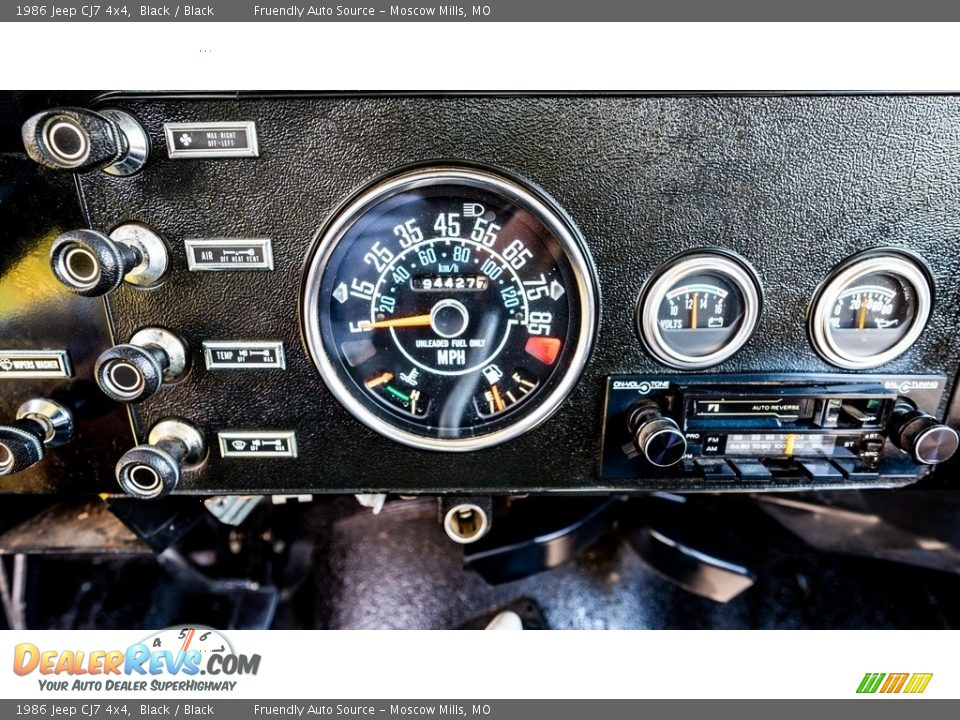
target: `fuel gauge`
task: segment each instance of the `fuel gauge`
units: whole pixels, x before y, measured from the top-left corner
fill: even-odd
[[[932,303],[932,285],[928,274],[917,260],[899,251],[871,251],[850,259],[836,270],[817,294],[810,317],[810,332],[815,349],[829,362],[840,367],[855,369],[876,367],[890,361],[907,350],[919,336],[928,319]]]
[[[745,343],[752,333],[759,317],[760,287],[756,276],[746,263],[731,255],[714,251],[704,251],[676,258],[653,279],[641,296],[637,320],[640,333],[649,350],[661,361],[670,366],[681,368],[700,368],[714,365],[731,356]]]

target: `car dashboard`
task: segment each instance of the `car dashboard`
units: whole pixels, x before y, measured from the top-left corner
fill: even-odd
[[[477,493],[779,490],[903,485],[921,480],[957,446],[948,413],[957,367],[956,258],[952,248],[958,190],[953,173],[957,104],[952,96],[627,96],[134,95],[118,93],[95,97],[86,108],[46,108],[27,121],[21,133],[31,158],[7,156],[9,170],[59,187],[65,211],[60,226],[9,238],[3,280],[3,413],[11,423],[24,403],[59,398],[75,426],[70,441],[49,448],[49,459],[4,477],[7,492],[84,490],[108,493]],[[145,459],[124,475],[111,470],[134,447]],[[83,466],[57,473],[66,457]]]
[[[9,93],[3,120],[0,281],[0,492],[25,504],[8,516],[0,550],[47,547],[26,519],[32,498],[82,504],[98,497],[158,553],[177,541],[170,518],[201,502],[222,524],[238,527],[262,500],[357,498],[378,513],[387,501],[436,501],[446,536],[460,544],[489,543],[472,561],[489,580],[506,581],[574,556],[610,524],[610,503],[655,503],[638,514],[663,524],[686,498],[748,497],[813,545],[830,541],[802,521],[834,505],[859,507],[866,490],[879,517],[950,495],[960,413],[956,379],[960,360],[958,268],[960,105],[952,94],[509,94],[109,93]],[[848,553],[884,554],[847,525],[831,546]],[[519,539],[536,549],[522,563],[489,560]],[[952,538],[951,522],[927,528],[917,512],[908,531]],[[553,544],[558,532],[570,540],[560,553]],[[87,551],[115,552],[97,541]]]

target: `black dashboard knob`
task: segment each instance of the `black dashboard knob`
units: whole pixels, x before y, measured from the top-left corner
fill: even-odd
[[[184,342],[172,332],[162,328],[145,328],[134,335],[129,343],[116,346],[103,353],[98,359],[95,366],[95,375],[98,386],[110,399],[127,403],[139,403],[154,395],[164,383],[175,382],[185,375],[188,368],[188,356]]]
[[[153,287],[166,276],[169,263],[169,255],[166,244],[154,231],[139,223],[127,223],[118,227],[108,236],[92,229],[76,229],[61,234],[53,243],[50,257],[51,267],[58,280],[73,293],[88,297],[101,296],[116,290],[124,282],[143,287]]]
[[[136,172],[145,164],[149,151],[149,139],[141,125],[130,114],[117,110],[93,111],[81,108],[59,108],[38,113],[27,120],[21,130],[24,147],[29,157],[43,167],[53,170],[79,173],[102,169],[110,174],[125,176]]]
[[[112,348],[101,355],[96,364],[95,373],[97,382],[102,391],[114,400],[132,403],[140,402],[155,394],[162,384],[164,371],[169,364],[166,354],[155,346],[142,347],[130,344],[124,344]]]
[[[71,291],[79,295],[90,297],[103,295],[117,289],[123,283],[124,277],[140,264],[143,259],[139,250],[125,244],[116,242],[99,232],[86,229],[79,229],[65,232],[56,239],[51,250],[51,267],[58,280]]]
[[[917,409],[905,401],[898,401],[891,416],[889,428],[891,441],[899,448],[910,455],[917,464],[937,465],[950,459],[956,452],[960,443],[957,432],[952,428],[942,423],[929,414]]]
[[[687,447],[685,436],[673,419],[664,416],[656,403],[648,402],[636,406],[629,415],[628,422],[631,435],[638,451],[653,465],[659,467],[669,467],[680,462],[686,453]]]
[[[166,419],[154,426],[148,437],[148,444],[136,446],[124,454],[116,465],[116,477],[121,487],[127,494],[140,499],[155,499],[173,492],[179,484],[183,469],[195,467],[203,461],[206,453],[205,439],[200,430],[182,420]]]
[[[46,399],[34,399],[22,404],[17,413],[17,418],[14,422],[0,425],[0,476],[21,472],[37,464],[44,458],[46,448],[60,445],[69,441],[73,433],[73,416],[65,407],[54,401]]]

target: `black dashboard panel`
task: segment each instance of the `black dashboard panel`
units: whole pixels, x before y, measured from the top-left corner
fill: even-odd
[[[932,411],[942,418],[960,361],[957,231],[960,226],[960,101],[954,96],[361,96],[141,96],[117,94],[101,98],[93,107],[123,109],[141,120],[154,151],[143,171],[126,178],[95,172],[79,176],[77,185],[87,227],[107,233],[125,222],[144,223],[162,235],[170,249],[171,271],[162,285],[149,290],[124,285],[106,299],[115,342],[126,342],[142,327],[164,327],[183,336],[194,362],[188,376],[131,409],[136,439],[115,435],[111,444],[145,442],[150,428],[167,417],[183,418],[204,430],[211,448],[203,464],[184,474],[179,493],[330,492],[578,492],[685,487],[681,474],[667,483],[600,477],[606,382],[610,375],[659,376],[686,382],[700,374],[841,373],[818,356],[808,340],[806,313],[815,292],[836,265],[860,251],[879,247],[907,249],[927,262],[936,287],[929,324],[909,351],[874,371],[888,375],[945,375],[947,388]],[[595,266],[600,302],[599,327],[591,358],[578,384],[555,413],[535,429],[496,448],[453,454],[409,448],[375,433],[354,419],[331,394],[307,354],[300,319],[300,289],[307,258],[318,231],[348,198],[378,179],[415,164],[470,164],[517,177],[551,196],[579,229]],[[663,367],[644,348],[634,323],[638,296],[651,275],[680,252],[719,247],[743,257],[756,271],[763,291],[757,330],[738,353],[707,371]],[[255,122],[259,145],[257,158],[169,159],[164,123]],[[184,240],[200,238],[270,238],[274,269],[237,272],[190,272]],[[285,369],[205,370],[202,342],[211,341],[281,341],[285,351]],[[221,457],[215,434],[227,430],[296,432],[297,457]],[[100,490],[117,491],[110,473],[102,473]],[[90,313],[102,300],[78,300]],[[23,343],[4,336],[6,350]],[[783,486],[816,486],[810,479]]]
[[[0,157],[0,290],[0,422],[11,420],[20,404],[36,397],[53,397],[73,407],[77,428],[73,442],[48,452],[45,461],[27,470],[2,477],[2,492],[87,494],[113,488],[110,481],[116,460],[132,443],[129,421],[123,408],[109,401],[92,381],[93,362],[110,345],[109,324],[101,300],[76,297],[60,285],[49,270],[50,246],[59,233],[83,224],[72,177],[47,173],[29,161],[11,153]],[[53,349],[66,351],[70,363],[71,377],[37,379],[4,377],[3,365],[10,349],[28,350]]]

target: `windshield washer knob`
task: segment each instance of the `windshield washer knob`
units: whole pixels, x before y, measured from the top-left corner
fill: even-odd
[[[172,418],[157,423],[150,431],[147,444],[137,446],[127,451],[118,461],[115,471],[118,482],[123,490],[130,496],[141,499],[155,499],[168,495],[176,489],[180,482],[183,471],[196,468],[202,463],[206,455],[206,443],[203,433],[197,428],[183,420]]]

